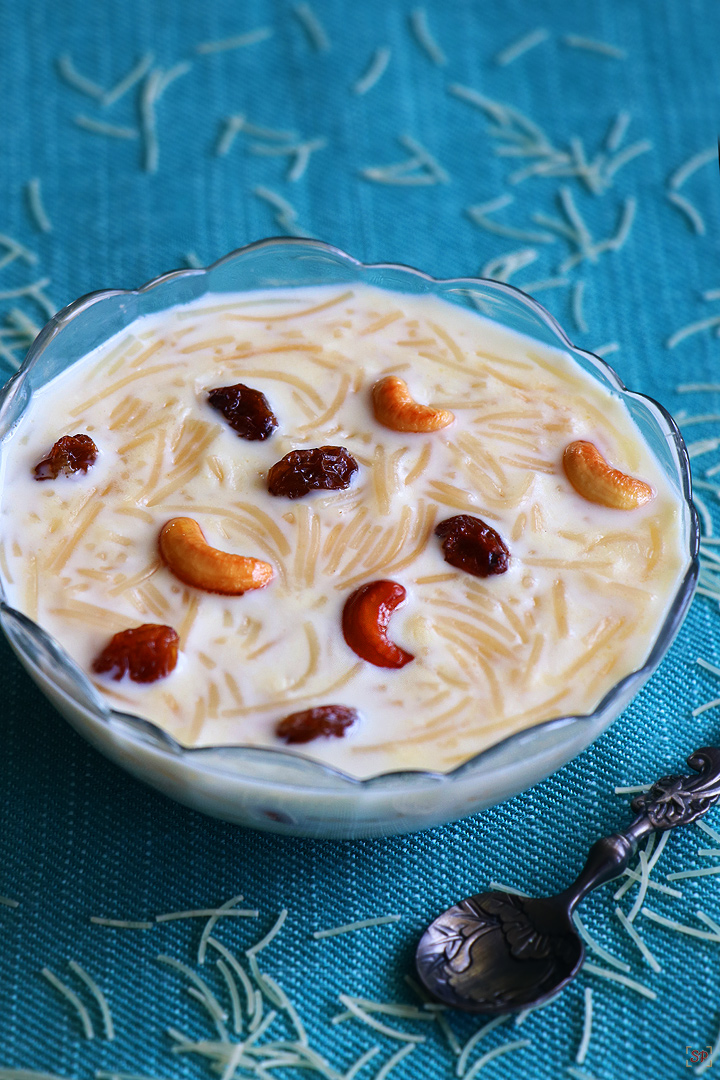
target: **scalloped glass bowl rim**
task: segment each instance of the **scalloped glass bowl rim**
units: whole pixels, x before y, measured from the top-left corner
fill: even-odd
[[[592,713],[554,717],[514,733],[492,744],[446,773],[419,769],[394,770],[359,779],[299,752],[270,747],[230,744],[196,747],[185,746],[151,720],[116,710],[104,703],[93,685],[53,638],[36,623],[0,599],[0,611],[20,620],[27,630],[52,645],[59,664],[68,664],[74,679],[87,683],[89,697],[99,703],[96,719],[109,727],[121,723],[124,736],[137,741],[140,731],[151,737],[155,750],[170,752],[174,758],[188,756],[202,765],[202,758],[212,753],[230,757],[240,751],[249,763],[252,752],[276,756],[289,764],[288,758],[299,759],[308,766],[307,785],[304,777],[296,783],[277,782],[279,788],[290,786],[311,789],[311,772],[358,787],[407,778],[449,782],[474,770],[511,744],[526,741],[539,731],[546,732],[592,720],[610,707],[614,699],[621,696],[628,684],[652,672],[665,654],[690,603],[698,574],[699,522],[692,500],[689,458],[680,431],[667,410],[650,396],[628,390],[614,369],[604,359],[574,345],[556,319],[532,297],[511,284],[475,277],[439,279],[406,264],[392,263],[365,264],[336,247],[322,241],[289,237],[272,237],[238,248],[206,267],[172,270],[154,278],[135,289],[104,289],[85,294],[56,313],[33,342],[20,369],[0,389],[0,405],[39,360],[47,344],[62,332],[63,327],[105,299],[120,296],[135,296],[190,276],[208,276],[219,268],[259,250],[276,247],[302,247],[347,263],[359,274],[388,271],[420,278],[434,286],[450,286],[471,291],[479,286],[494,291],[527,308],[558,338],[563,348],[583,356],[602,371],[622,397],[629,397],[658,412],[666,427],[665,436],[674,444],[684,500],[689,513],[689,565],[644,665],[614,684]],[[216,759],[209,765],[212,772],[237,778],[237,772],[224,769]]]

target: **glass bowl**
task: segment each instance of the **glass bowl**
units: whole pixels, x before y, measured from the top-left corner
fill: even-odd
[[[161,276],[138,289],[92,292],[60,311],[41,331],[22,366],[0,392],[0,443],[29,405],[33,391],[140,317],[213,293],[281,287],[360,282],[415,294],[432,294],[458,305],[473,308],[514,330],[566,351],[599,383],[622,398],[683,504],[687,569],[644,666],[617,682],[590,715],[559,716],[512,735],[449,772],[397,771],[359,780],[293,752],[240,746],[186,748],[148,720],[112,709],[56,640],[7,603],[0,584],[0,622],[11,645],[29,675],[75,729],[106,756],[163,793],[195,809],[235,823],[286,834],[343,839],[411,832],[460,818],[507,799],[543,779],[582,751],[619,715],[663,659],[690,605],[698,573],[699,526],[692,502],[689,464],[684,442],[671,416],[652,399],[627,390],[612,368],[598,357],[574,347],[552,316],[533,299],[508,284],[473,278],[438,280],[409,267],[389,264],[365,265],[324,242],[276,237],[234,251],[208,268],[176,271]]]

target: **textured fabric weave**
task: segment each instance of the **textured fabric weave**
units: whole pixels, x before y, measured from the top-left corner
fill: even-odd
[[[252,192],[260,184],[291,200],[300,226],[367,261],[403,261],[439,276],[471,274],[504,252],[537,246],[539,258],[512,278],[517,285],[553,276],[570,250],[565,241],[537,245],[490,235],[471,223],[464,209],[510,191],[516,200],[492,218],[535,230],[533,212],[558,213],[557,188],[567,182],[596,240],[614,234],[625,197],[637,198],[637,216],[625,247],[569,271],[570,285],[537,294],[580,345],[621,344],[612,360],[626,383],[690,413],[720,411],[717,393],[678,394],[677,384],[717,381],[718,344],[710,329],[667,351],[663,342],[679,326],[720,312],[701,292],[720,286],[717,165],[705,165],[681,188],[702,214],[708,232],[697,236],[664,192],[669,173],[716,140],[720,99],[720,13],[714,0],[599,0],[591,5],[549,0],[427,0],[427,22],[448,60],[437,66],[409,30],[412,2],[312,0],[332,47],[317,51],[288,0],[112,0],[93,4],[70,0],[1,1],[0,6],[0,228],[39,253],[37,267],[17,261],[0,272],[0,291],[50,276],[47,292],[58,307],[93,289],[135,285],[178,265],[190,250],[206,263],[245,243],[280,231],[271,206]],[[154,962],[158,952],[191,961],[201,923],[173,923],[144,932],[90,926],[91,914],[143,919],[176,908],[212,906],[239,892],[262,913],[257,922],[229,921],[216,932],[228,945],[245,947],[268,928],[283,905],[291,911],[285,929],[262,959],[297,1004],[314,1044],[340,1071],[376,1041],[383,1049],[360,1076],[373,1076],[398,1045],[352,1021],[331,1027],[339,993],[410,1002],[413,996],[403,981],[418,934],[434,914],[493,879],[533,892],[553,891],[567,884],[593,840],[629,821],[628,798],[612,791],[678,769],[693,748],[720,740],[719,710],[691,718],[692,709],[716,695],[719,681],[695,664],[697,656],[719,663],[717,601],[698,596],[673,650],[645,690],[599,742],[550,779],[496,809],[453,825],[410,837],[340,844],[275,838],[206,819],[155,794],[104,761],[74,734],[27,679],[4,642],[0,646],[0,893],[20,900],[16,910],[0,906],[0,1064],[89,1078],[97,1068],[168,1077],[210,1077],[203,1059],[170,1054],[169,1024],[205,1039],[215,1035],[175,974]],[[488,1065],[483,1077],[559,1078],[573,1062],[582,1031],[584,985],[594,988],[594,1022],[585,1071],[598,1080],[685,1078],[687,1050],[714,1043],[720,1024],[719,945],[681,937],[641,918],[636,923],[663,969],[653,974],[616,921],[611,885],[586,901],[586,924],[658,997],[653,1001],[587,974],[516,1031],[512,1021],[490,1034],[477,1051],[525,1036],[532,1045]],[[620,109],[633,117],[622,147],[647,137],[653,148],[617,172],[613,188],[594,197],[574,178],[532,178],[512,186],[506,177],[526,162],[498,155],[484,115],[446,91],[453,81],[515,106],[538,122],[561,149],[578,134],[592,156]],[[55,64],[64,51],[84,76],[110,87],[149,49],[165,70],[187,58],[192,68],[169,86],[157,107],[158,172],[143,172],[143,140],[96,135],[75,125],[77,114],[123,127],[138,126],[138,88],[107,109],[62,81]],[[70,957],[87,968],[107,991],[119,1032],[115,1042],[86,1042],[71,1010],[38,973],[46,964],[65,980]],[[328,138],[297,183],[287,182],[288,159],[252,155],[253,138],[240,133],[227,156],[215,154],[225,116],[241,113],[253,124]],[[358,172],[406,159],[403,132],[421,141],[448,172],[450,183],[399,188],[368,182]],[[720,919],[719,876],[682,881],[683,900],[652,893],[647,906],[693,926],[698,908]],[[393,1079],[454,1076],[454,1060],[435,1025],[425,1041],[393,1070]],[[655,874],[712,864],[696,850],[716,844],[693,827],[671,838]],[[311,930],[388,912],[403,912],[404,922],[316,943]],[[269,26],[274,36],[243,48],[199,55],[196,45]],[[366,95],[350,92],[379,46],[392,49],[387,71]],[[500,50],[540,26],[549,38],[504,67],[494,60]],[[25,184],[37,176],[53,231],[41,233],[28,212]],[[628,53],[622,60],[564,44],[566,33],[605,40]],[[583,309],[588,331],[572,322],[572,282],[586,281]],[[32,300],[0,300],[0,315],[15,306],[42,322]],[[478,1027],[477,1019],[450,1017],[461,1043]],[[686,428],[689,441],[716,433],[713,422]],[[699,476],[718,459],[711,451],[696,460]],[[222,993],[213,963],[206,978]]]

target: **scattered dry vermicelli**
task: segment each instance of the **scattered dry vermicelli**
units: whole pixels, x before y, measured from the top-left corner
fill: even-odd
[[[318,17],[308,2],[303,2],[295,5],[293,11],[305,30],[309,41],[318,52],[327,52],[330,48],[330,41],[327,34]]]
[[[41,182],[39,178],[35,177],[28,182],[27,187],[27,194],[29,209],[32,216],[37,226],[41,232],[51,232],[53,227],[44,206],[41,193]]]
[[[495,61],[499,66],[504,66],[516,60],[538,45],[546,41],[550,35],[549,31],[545,28],[537,28],[509,45],[496,55]]]
[[[230,948],[210,936],[207,943],[221,954],[219,970],[231,1007],[236,1042],[225,1027],[226,1010],[205,979],[186,963],[166,954],[157,958],[190,983],[189,992],[203,1007],[208,1023],[218,1030],[221,1039],[198,1039],[171,1027],[169,1033],[173,1044],[169,1053],[199,1055],[222,1071],[247,1059],[261,1069],[275,1062],[277,1067],[305,1065],[331,1078],[343,1073],[337,1060],[326,1061],[312,1046],[301,1012],[274,977],[259,968],[256,956],[274,942],[282,930],[289,913],[283,910],[267,934],[245,950],[251,966],[248,974]],[[415,988],[425,1003],[419,1006],[398,1001],[378,1001],[348,993],[339,993],[338,1000],[345,1010],[332,1018],[333,1027],[354,1019],[383,1037],[383,1045],[372,1046],[358,1056],[344,1075],[356,1076],[362,1066],[383,1052],[385,1074],[417,1045],[437,1038],[446,1040],[447,1021],[442,1006],[434,1006]],[[506,1053],[517,1052],[532,1045],[532,1039],[504,1040],[471,1061],[480,1043],[511,1019],[503,1015],[483,1024],[460,1046],[451,1029],[449,1046],[457,1078],[477,1076],[489,1062]],[[677,932],[712,942],[720,941],[720,926],[703,912],[696,913],[710,930],[699,930],[644,909],[643,916]],[[613,981],[628,991],[653,1000],[656,991],[634,978],[586,961],[584,970],[593,976]],[[575,1061],[581,1066],[586,1059],[592,1036],[593,989],[584,987],[585,1013]],[[317,938],[354,930],[369,932],[401,917],[397,914],[361,920],[312,935]],[[73,961],[70,968],[81,976],[100,1006],[108,1038],[113,1032],[112,1019],[97,984]],[[57,980],[52,980],[81,1014],[87,1036],[93,1030],[89,1015],[75,994]],[[26,1070],[0,1070],[0,1078],[23,1080],[41,1076]],[[197,911],[229,912],[242,897],[235,897],[221,906]],[[601,956],[627,971],[627,967],[598,947]],[[523,893],[503,884],[490,882],[490,888]],[[520,1026],[532,1010],[516,1015],[516,1026]],[[136,925],[122,920],[102,920],[117,926]],[[655,971],[648,949],[639,946]],[[290,1031],[277,1030],[280,1023],[288,1025]],[[591,947],[598,945],[582,930]],[[396,1052],[390,1049],[400,1041],[403,1045]],[[333,1054],[343,1055],[340,1042]],[[702,821],[705,832],[715,832]],[[240,1034],[247,1022],[248,1035]],[[407,1029],[419,1023],[418,1031]],[[131,1078],[133,1074],[111,1074]]]
[[[418,8],[412,11],[410,17],[410,23],[412,31],[418,43],[432,61],[438,66],[445,66],[447,62],[447,57],[432,33],[428,23],[426,9]]]
[[[391,58],[391,48],[384,46],[379,48],[374,52],[369,65],[365,72],[353,85],[352,90],[357,95],[363,95],[369,92],[378,82],[384,73]]]
[[[563,43],[571,47],[598,53],[602,55],[617,59],[625,59],[627,55],[623,49],[604,41],[580,36],[573,34],[566,34],[562,39]]]
[[[381,184],[405,186],[422,186],[448,183],[450,178],[446,170],[441,166],[433,155],[412,136],[408,134],[398,135],[398,140],[412,155],[405,161],[385,166],[369,167],[360,170],[360,175],[367,179]]]
[[[195,50],[200,56],[242,48],[265,41],[273,35],[274,31],[269,27],[261,27],[254,30],[222,39],[202,43],[196,46]]]
[[[139,133],[137,129],[113,124],[87,116],[83,114],[79,114],[75,116],[74,121],[77,126],[94,134],[104,135],[113,138],[122,139],[138,139]]]

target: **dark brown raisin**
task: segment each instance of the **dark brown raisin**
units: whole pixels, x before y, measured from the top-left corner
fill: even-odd
[[[355,709],[339,705],[324,705],[291,714],[276,724],[276,735],[289,744],[306,743],[320,737],[342,737],[359,718],[359,714]]]
[[[115,634],[93,663],[92,668],[97,673],[111,673],[112,679],[119,680],[127,673],[134,682],[149,683],[167,676],[177,665],[179,636],[171,626],[155,624],[144,624]]]
[[[509,551],[499,534],[480,519],[469,515],[457,515],[439,523],[435,530],[435,535],[441,538],[445,561],[451,565],[480,578],[507,572],[509,560]]]
[[[323,446],[318,448],[292,451],[271,467],[268,476],[268,491],[274,496],[285,496],[292,499],[302,497],[314,489],[337,490],[347,488],[358,469],[357,463],[345,448],[333,446]]]
[[[279,424],[263,393],[240,383],[234,385],[215,388],[208,393],[209,404],[223,415],[229,425],[239,436],[248,440],[266,440]]]
[[[61,471],[66,477],[80,471],[87,474],[89,467],[93,465],[98,455],[98,449],[93,440],[87,434],[77,434],[72,436],[68,435],[62,436],[53,446],[48,455],[35,466],[34,473],[36,480],[41,481],[57,478]]]

